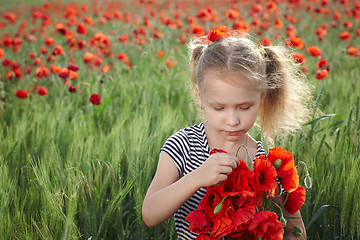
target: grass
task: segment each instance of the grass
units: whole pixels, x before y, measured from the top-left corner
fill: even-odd
[[[80,70],[77,82],[82,94],[70,94],[56,75],[41,81],[52,93],[45,97],[32,94],[25,100],[16,98],[13,93],[18,89],[36,83],[32,75],[17,82],[2,82],[7,95],[6,108],[0,111],[0,229],[0,234],[6,239],[175,239],[175,230],[171,219],[154,228],[147,228],[141,218],[142,201],[156,169],[159,151],[167,137],[179,129],[199,122],[201,119],[193,103],[188,89],[187,50],[177,42],[175,30],[160,26],[166,34],[163,40],[153,39],[142,47],[130,48],[120,43],[112,35],[113,49],[125,52],[133,62],[133,68],[129,69],[120,62],[114,62],[114,69],[107,74],[95,71],[89,72],[87,66],[79,60]],[[360,127],[359,104],[360,80],[359,58],[351,58],[343,52],[347,45],[334,41],[324,41],[319,43],[315,37],[307,32],[312,32],[316,26],[311,18],[299,23],[299,29],[311,28],[301,35],[308,45],[319,45],[332,66],[329,77],[321,82],[314,78],[316,59],[309,56],[306,65],[310,66],[309,79],[314,85],[313,93],[316,107],[323,114],[313,116],[315,120],[304,126],[303,131],[278,144],[293,152],[297,162],[304,161],[312,179],[312,188],[307,190],[307,198],[302,212],[309,239],[358,239],[360,234],[360,205],[357,199],[360,194],[360,188],[357,182],[360,169]],[[177,60],[179,64],[170,69],[165,66],[165,58],[156,58],[158,49],[164,50],[166,55]],[[98,92],[103,98],[102,104],[96,107],[87,100],[92,92]],[[19,59],[20,64],[27,64],[27,51],[16,55],[9,52],[10,58]],[[338,30],[329,31],[327,39],[337,39]],[[305,165],[299,165],[300,180],[305,178]],[[36,49],[40,47],[24,42],[23,49]],[[84,52],[75,52],[72,58],[81,59]],[[58,58],[63,65],[67,64],[68,57]],[[130,31],[132,26],[124,26],[124,30]],[[262,138],[252,129],[256,139]],[[65,40],[59,37],[59,43],[65,44]],[[2,77],[5,72],[3,67],[0,71]]]

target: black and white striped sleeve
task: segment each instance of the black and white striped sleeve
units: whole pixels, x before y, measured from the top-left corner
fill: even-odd
[[[184,170],[186,166],[186,161],[189,156],[189,152],[190,150],[189,145],[189,141],[186,133],[182,130],[179,131],[168,138],[164,145],[160,150],[160,152],[163,151],[167,153],[173,160],[179,172],[179,176],[182,177],[184,174]]]

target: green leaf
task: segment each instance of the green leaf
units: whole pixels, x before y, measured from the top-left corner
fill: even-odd
[[[311,219],[306,228],[309,229],[310,229],[310,228],[315,221],[324,211],[326,209],[329,207],[331,207],[331,205],[324,205],[319,208]]]
[[[320,121],[330,118],[334,117],[337,118],[347,118],[347,116],[346,115],[332,114],[327,114],[325,115],[324,115],[307,123],[306,122],[305,126],[308,125],[314,125]]]

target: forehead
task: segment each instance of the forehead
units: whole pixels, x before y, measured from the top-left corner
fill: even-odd
[[[213,103],[230,104],[239,104],[247,102],[255,102],[259,100],[262,92],[257,88],[255,88],[249,79],[242,75],[237,72],[227,72],[213,71],[209,71],[204,75],[204,79],[202,89],[200,89],[203,99],[209,102]]]
[[[204,75],[203,76],[202,88],[205,89],[205,88],[220,82],[218,81],[222,81],[234,87],[238,87],[250,89],[257,90],[253,81],[249,78],[248,74],[244,71],[233,71],[217,69],[215,70],[211,70],[205,71]]]

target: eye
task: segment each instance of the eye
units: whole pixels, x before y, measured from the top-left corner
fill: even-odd
[[[224,109],[225,108],[221,107],[219,108],[215,108],[214,107],[215,111],[220,111]]]
[[[250,106],[246,107],[242,107],[239,109],[243,110],[247,110],[250,109]]]

